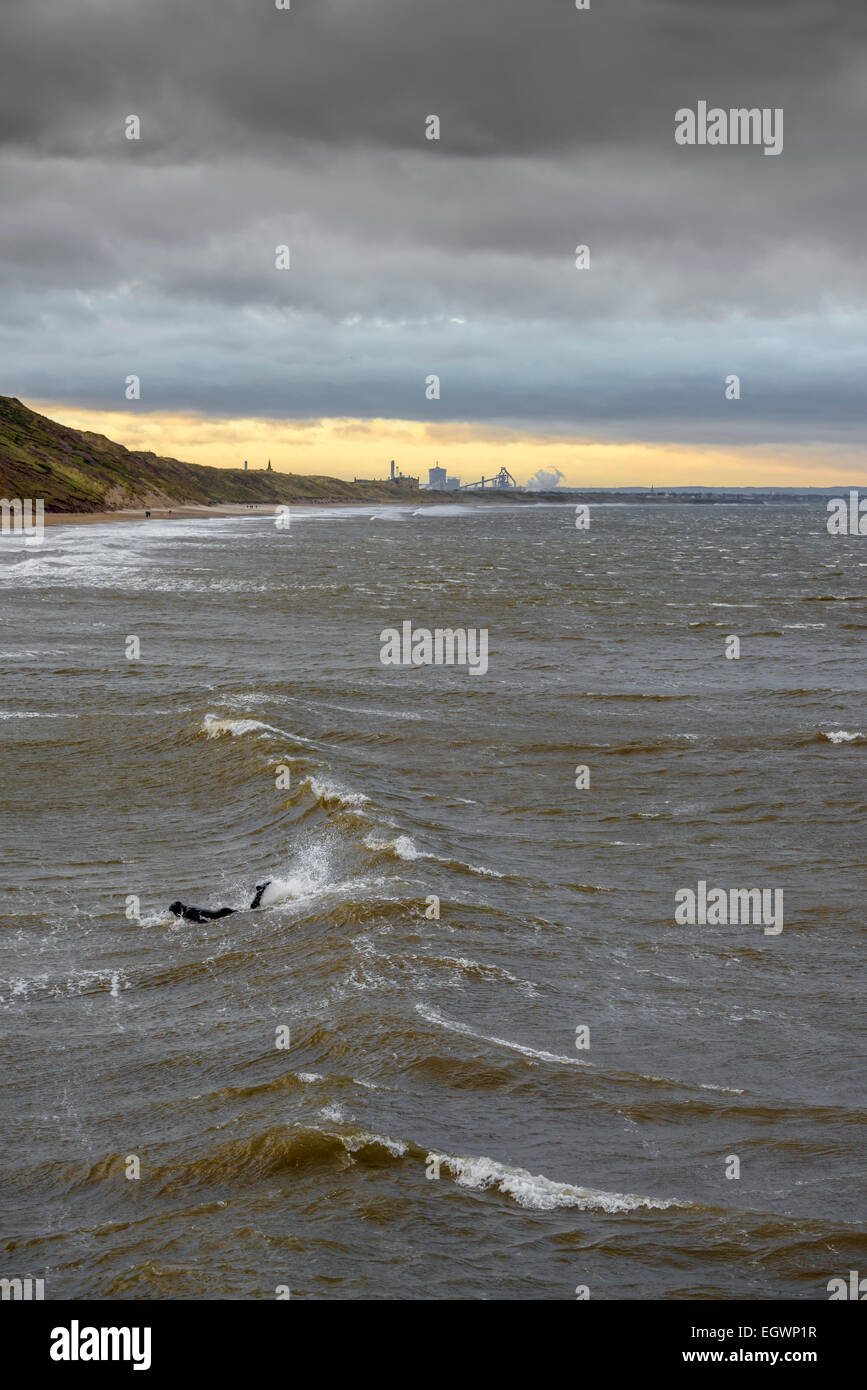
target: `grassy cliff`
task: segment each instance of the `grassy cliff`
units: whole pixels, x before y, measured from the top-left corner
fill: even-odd
[[[0,498],[43,499],[46,512],[81,512],[114,510],[127,506],[152,505],[156,507],[186,503],[209,504],[257,502],[403,500],[420,497],[418,492],[400,484],[353,484],[335,478],[227,469],[191,464],[145,452],[134,452],[104,436],[64,426],[27,408],[17,398],[0,396]]]

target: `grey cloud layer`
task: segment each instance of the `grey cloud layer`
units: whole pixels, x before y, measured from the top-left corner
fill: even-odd
[[[367,0],[294,0],[290,12],[243,0],[13,2],[4,13],[4,80],[0,87],[0,273],[5,294],[0,359],[5,391],[113,407],[129,371],[144,379],[143,407],[294,416],[331,415],[515,421],[659,438],[861,440],[865,310],[863,154],[867,10],[859,4],[597,0],[586,14],[563,0]],[[682,149],[673,144],[674,111],[701,98],[718,105],[784,106],[785,150],[776,160],[755,149]],[[721,380],[731,371],[744,377],[742,402],[724,403]],[[132,112],[142,119],[142,142],[123,139],[123,119]],[[424,140],[424,118],[434,111],[443,120],[440,143]],[[424,376],[442,376],[442,401],[425,401]],[[292,270],[274,270],[275,245],[291,245]],[[591,246],[591,271],[575,271],[574,246]]]

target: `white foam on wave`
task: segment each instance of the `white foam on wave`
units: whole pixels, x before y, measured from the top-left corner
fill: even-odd
[[[39,588],[72,588],[176,593],[249,592],[265,592],[267,585],[217,576],[209,569],[190,570],[189,556],[198,541],[207,558],[221,527],[225,540],[236,540],[234,518],[191,518],[185,521],[178,518],[167,522],[135,520],[78,526],[53,527],[45,545],[30,550],[17,564],[0,568],[0,587],[13,584]],[[182,574],[160,563],[167,542],[183,541],[188,572]]]
[[[302,901],[319,896],[334,887],[328,844],[319,844],[305,850],[299,863],[283,876],[274,876],[263,893],[260,904],[262,908],[274,907],[289,901]]]
[[[408,1151],[409,1145],[402,1141],[395,1140],[388,1136],[364,1131],[358,1131],[348,1134],[343,1134],[331,1132],[331,1137],[338,1139],[349,1157],[361,1149],[372,1145],[384,1148],[395,1157],[403,1157]]]
[[[836,731],[821,731],[821,736],[827,740],[834,744],[839,744],[851,742],[856,742],[865,738],[863,731],[856,731],[852,732],[844,730],[838,730]]]
[[[377,852],[389,852],[402,859],[410,861],[431,857],[420,851],[408,835],[399,835],[394,840],[385,841],[376,839],[372,833],[364,837],[364,843],[367,848]]]
[[[420,850],[409,836],[405,834],[399,835],[391,840],[380,840],[371,834],[364,838],[364,845],[373,851],[390,853],[399,858],[410,861],[420,859],[424,859],[448,865],[459,865],[469,872],[487,877],[504,878],[504,874],[489,868],[472,864]]]
[[[327,895],[335,897],[357,896],[369,889],[378,889],[385,880],[381,878],[368,880],[362,878],[336,879],[333,869],[330,843],[326,840],[299,850],[296,861],[274,875],[262,896],[260,908],[280,907],[285,904],[295,907],[307,907],[310,902]]]
[[[346,1117],[343,1106],[336,1102],[331,1102],[320,1110],[319,1114],[322,1118],[333,1122],[340,1123],[344,1121]]]
[[[447,1019],[436,1008],[422,1004],[416,1004],[416,1011],[429,1022],[454,1032],[502,1047],[533,1059],[564,1065],[580,1067],[592,1067],[593,1064],[582,1059],[535,1049],[513,1041],[481,1033],[458,1021]]]
[[[484,1034],[456,1020],[447,1019],[435,1008],[422,1004],[416,1004],[416,1011],[429,1022],[460,1034],[517,1052],[530,1058],[556,1064],[596,1069],[596,1064],[585,1060],[532,1048],[506,1039]],[[746,1094],[743,1090],[719,1085],[685,1082],[676,1078],[651,1074],[638,1073],[632,1074],[629,1079],[674,1085],[689,1089],[695,1086],[700,1089],[738,1095]]]
[[[175,917],[167,908],[159,912],[152,914],[135,916],[130,919],[138,926],[145,927],[169,925],[181,926],[183,919]]]
[[[356,809],[370,800],[365,794],[340,787],[324,779],[311,774],[300,784],[307,787],[315,799],[322,804],[335,802],[349,809]]]
[[[454,503],[445,503],[443,504],[433,504],[414,510],[411,516],[424,518],[433,517],[453,517],[458,516],[465,517],[470,515],[471,509],[460,504]]]
[[[31,711],[0,711],[0,720],[27,719],[45,719],[68,718],[77,718],[78,716],[73,714],[51,713],[46,713]]]
[[[521,1168],[508,1166],[486,1157],[464,1157],[431,1153],[428,1160],[434,1159],[453,1176],[459,1186],[477,1190],[493,1189],[510,1198],[521,1208],[543,1211],[570,1208],[582,1210],[600,1210],[610,1213],[630,1212],[641,1208],[659,1210],[691,1205],[678,1199],[649,1197],[625,1193],[613,1193],[556,1181]]]
[[[36,649],[0,650],[0,660],[20,661],[48,657],[58,657],[67,656],[72,649],[66,648],[53,648],[49,649]]]
[[[414,954],[405,958],[413,961],[425,967],[442,966],[455,972],[459,980],[464,976],[502,980],[517,986],[530,997],[537,997],[538,989],[534,982],[516,976],[502,966],[479,962],[472,958]]]
[[[418,956],[418,960],[439,962],[455,968],[467,973],[499,978],[515,984],[530,983],[521,980],[503,967],[479,962],[471,958],[463,957],[432,957]]]
[[[313,1084],[329,1081],[329,1077],[323,1074],[314,1072],[299,1072],[295,1074],[299,1080],[306,1084]],[[381,1089],[376,1083],[357,1078],[351,1077],[349,1079],[350,1084],[370,1090],[376,1090]]]
[[[418,712],[395,710],[385,707],[350,707],[321,701],[309,707],[333,709],[337,711],[368,715],[372,715],[389,720],[397,719],[411,721],[419,721],[426,717]]]
[[[371,1134],[364,1132],[346,1141],[345,1147],[350,1154],[371,1143],[380,1145],[395,1156],[404,1156],[408,1150],[408,1145],[402,1141],[392,1139],[386,1135]]]
[[[325,746],[317,741],[277,727],[266,722],[246,717],[233,718],[225,716],[219,716],[211,712],[206,714],[201,726],[201,731],[212,737],[218,737],[227,733],[234,737],[253,732],[263,732],[270,733],[297,743],[303,744],[318,748]],[[289,757],[285,754],[280,756]]]
[[[200,729],[210,738],[216,738],[226,734],[236,737],[250,732],[259,731],[280,733],[280,731],[261,721],[252,719],[239,719],[221,718],[212,713],[207,713],[204,718]]]
[[[73,995],[107,992],[113,998],[118,998],[121,991],[132,988],[123,970],[108,967],[100,969],[74,969],[67,978],[52,977],[48,972],[35,976],[14,978],[0,982],[0,987],[9,991],[7,996],[0,994],[0,1002],[5,1003],[17,998],[46,997],[55,999]]]

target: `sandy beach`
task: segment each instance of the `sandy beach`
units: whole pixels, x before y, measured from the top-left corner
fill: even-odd
[[[132,508],[108,511],[99,511],[83,513],[45,513],[43,523],[47,526],[91,524],[114,522],[126,522],[138,520],[159,520],[243,516],[252,513],[276,514],[278,504],[272,503],[252,504],[221,504],[210,506],[190,504],[167,508]],[[293,504],[305,507],[339,505],[335,503],[317,502]]]

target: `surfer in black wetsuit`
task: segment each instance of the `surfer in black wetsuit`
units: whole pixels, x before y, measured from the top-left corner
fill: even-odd
[[[172,903],[169,910],[176,916],[191,922],[198,923],[219,919],[243,910],[224,907],[215,910],[201,909],[186,905],[179,900]],[[262,884],[256,886],[255,895],[249,909],[257,909],[261,904],[262,895],[272,880],[268,880]]]

